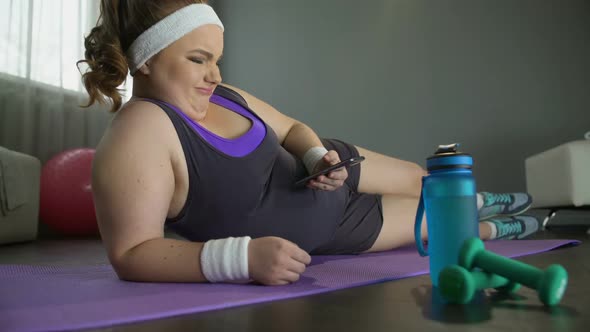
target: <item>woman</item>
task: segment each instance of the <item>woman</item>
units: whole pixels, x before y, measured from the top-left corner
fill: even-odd
[[[296,281],[310,262],[310,254],[362,253],[393,249],[413,242],[413,224],[424,171],[416,164],[388,157],[336,140],[322,140],[306,125],[280,113],[270,105],[235,87],[222,85],[218,64],[223,52],[223,25],[211,7],[198,1],[131,1],[103,0],[98,24],[85,39],[87,71],[82,75],[90,97],[89,104],[113,100],[112,111],[118,111],[96,150],[92,184],[99,227],[111,262],[120,278],[127,280],[183,282],[232,282],[251,280],[268,285],[279,285]],[[530,206],[530,197],[525,194],[498,195],[483,193],[477,196],[481,220],[491,215],[481,215],[487,209],[496,214],[517,215]],[[481,238],[525,236],[535,230],[536,223],[524,217],[492,220],[479,225]],[[343,168],[309,181],[305,188],[294,188],[293,181],[310,173],[359,154],[367,158],[360,167]],[[124,80],[129,70],[134,77],[132,98],[121,107],[121,97],[116,89]],[[164,238],[164,227],[168,227],[188,240]],[[503,225],[522,225],[520,232]],[[510,229],[512,233],[502,235],[502,229]]]

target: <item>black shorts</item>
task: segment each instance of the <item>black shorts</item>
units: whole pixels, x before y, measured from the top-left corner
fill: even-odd
[[[348,169],[348,177],[345,183],[349,190],[349,202],[347,206],[342,220],[332,239],[328,242],[313,250],[311,254],[321,254],[325,255],[332,254],[357,254],[370,249],[375,242],[381,230],[383,222],[382,202],[381,195],[366,194],[357,192],[360,179],[360,173],[363,163]],[[359,156],[358,150],[352,145],[336,139],[321,139],[327,150],[336,150],[341,159],[345,159]]]

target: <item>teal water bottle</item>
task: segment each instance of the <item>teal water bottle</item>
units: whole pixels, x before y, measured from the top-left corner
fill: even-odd
[[[458,264],[459,251],[465,240],[472,237],[479,237],[476,184],[472,174],[473,158],[468,154],[457,151],[459,144],[440,145],[433,156],[427,157],[427,167],[428,175],[423,177],[421,195],[415,219],[415,238],[417,247],[421,256],[429,256],[430,272],[431,281],[434,286],[438,286],[438,274],[446,265]],[[424,213],[426,217],[428,235],[426,251],[422,240],[421,227]]]

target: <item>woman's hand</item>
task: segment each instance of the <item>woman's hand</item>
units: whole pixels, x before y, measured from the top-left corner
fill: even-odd
[[[248,246],[248,262],[250,278],[265,285],[283,285],[296,282],[304,271],[306,267],[311,261],[309,254],[290,241],[277,237],[263,237],[251,240]]]
[[[307,183],[307,187],[311,189],[323,190],[328,191],[333,191],[337,189],[343,185],[348,176],[348,173],[346,167],[341,167],[325,175],[321,175],[316,178],[311,180]],[[337,163],[340,162],[340,158],[338,154],[335,150],[329,150],[320,161],[318,161],[314,171],[315,172],[319,171]]]

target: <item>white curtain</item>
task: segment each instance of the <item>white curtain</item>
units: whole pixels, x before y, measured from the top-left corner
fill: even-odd
[[[0,146],[35,156],[44,162],[56,154],[67,149],[82,147],[95,147],[111,117],[106,106],[79,107],[87,102],[87,95],[82,85],[80,74],[75,63],[84,56],[83,39],[94,25],[98,16],[99,0],[0,0],[0,121]]]

